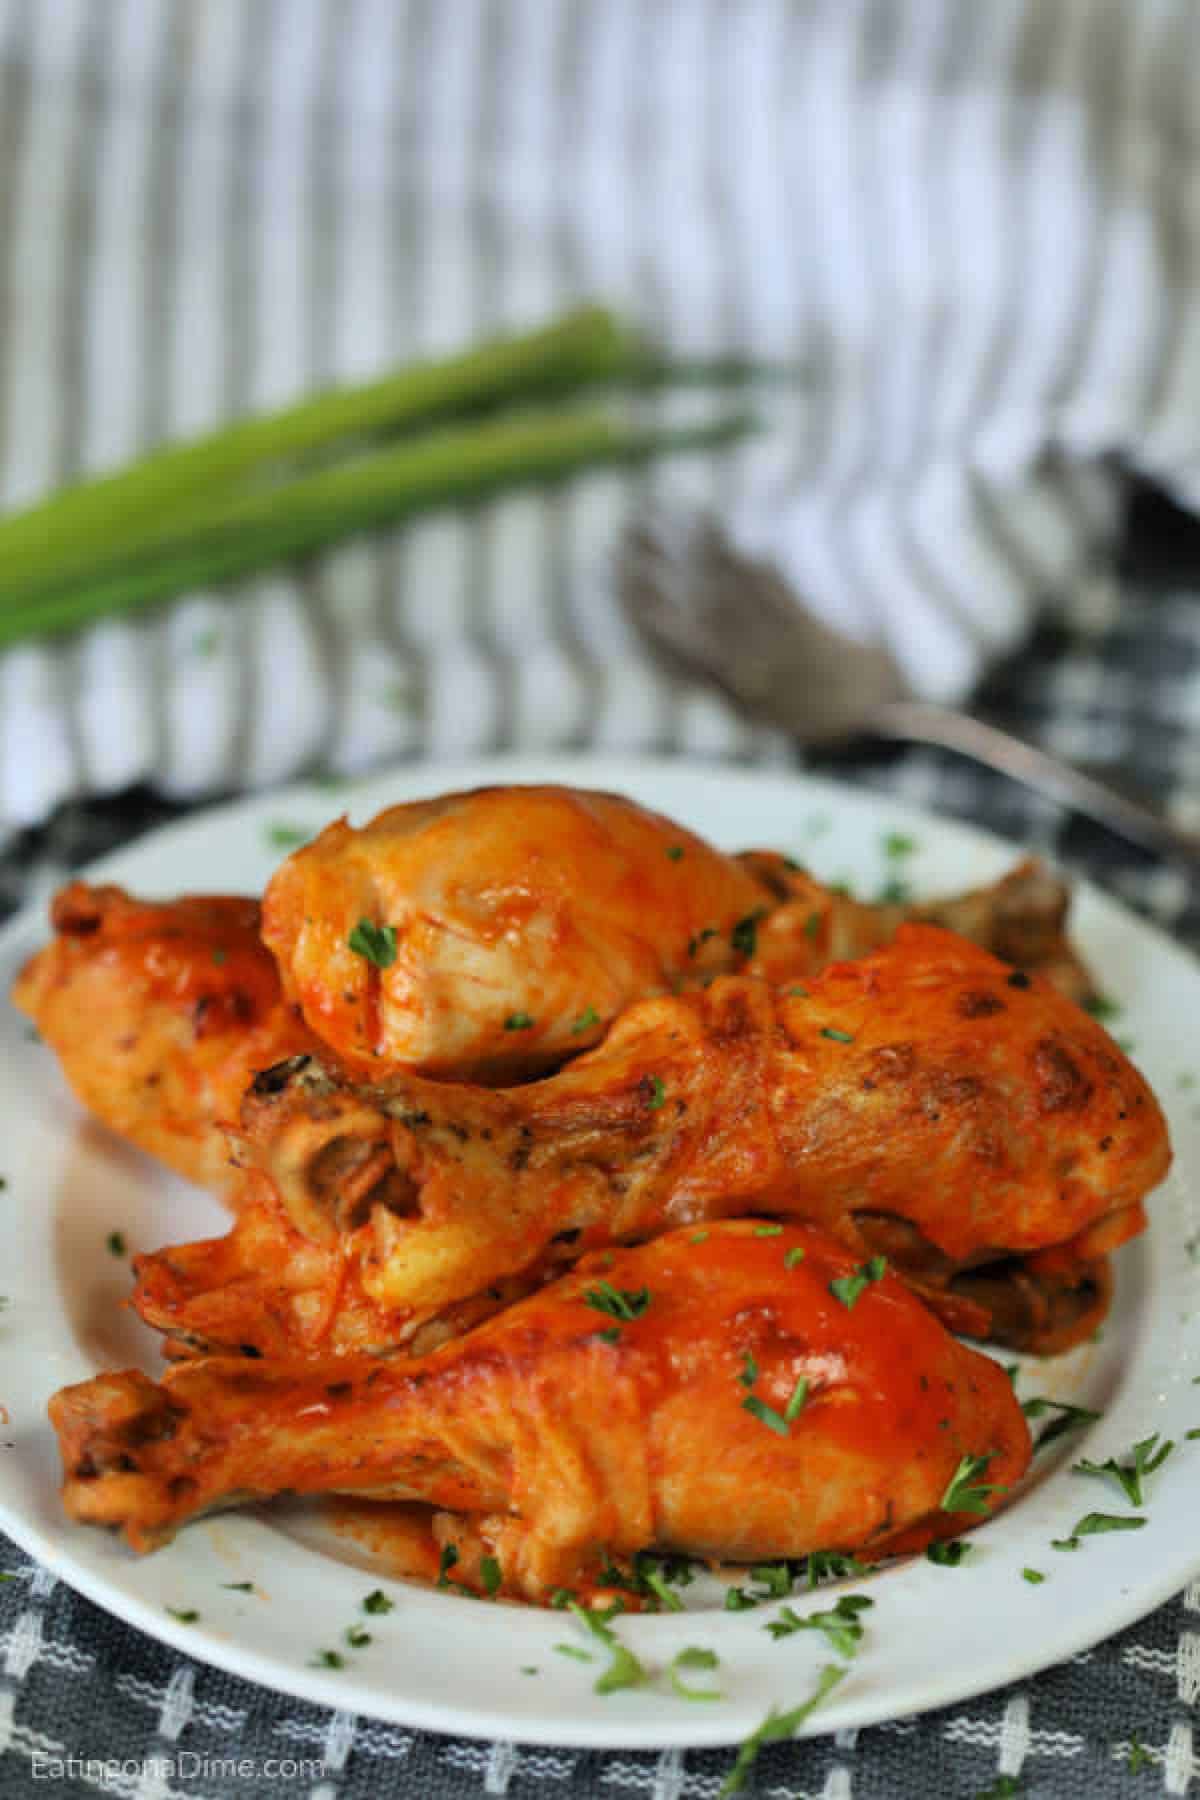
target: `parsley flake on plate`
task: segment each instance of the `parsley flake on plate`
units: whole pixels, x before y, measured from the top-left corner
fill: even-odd
[[[716,1653],[706,1648],[692,1646],[680,1651],[669,1666],[668,1674],[672,1689],[679,1698],[692,1702],[703,1702],[718,1701],[723,1697],[719,1689],[690,1687],[680,1677],[679,1671],[694,1669],[710,1670],[719,1667],[719,1659]]]
[[[382,1590],[377,1588],[366,1595],[362,1603],[362,1610],[369,1615],[383,1615],[394,1609],[394,1603]]]
[[[589,1609],[572,1600],[567,1603],[572,1616],[610,1652],[610,1663],[594,1684],[594,1691],[601,1695],[627,1688],[644,1685],[649,1679],[648,1672],[636,1656],[617,1636],[609,1621],[623,1609],[618,1601],[604,1610]]]
[[[1144,1516],[1136,1515],[1120,1516],[1094,1512],[1085,1515],[1078,1520],[1067,1538],[1050,1540],[1052,1547],[1061,1551],[1073,1551],[1079,1549],[1081,1540],[1087,1536],[1113,1532],[1129,1531],[1143,1528],[1147,1522]]]
[[[820,1035],[829,1040],[848,1045],[854,1042],[853,1035],[839,1028],[827,1027],[820,1028]]]
[[[290,851],[310,841],[313,834],[309,828],[284,821],[279,821],[266,825],[265,830],[266,841],[271,848]]]
[[[978,1482],[977,1478],[985,1473],[996,1452],[989,1452],[979,1456],[967,1454],[962,1457],[940,1502],[940,1510],[947,1512],[969,1512],[983,1514],[988,1511],[989,1495],[1006,1490],[1002,1486]]]
[[[1040,1450],[1067,1432],[1097,1421],[1102,1415],[1097,1411],[1070,1403],[1055,1400],[1045,1396],[1032,1396],[1020,1404],[1027,1419],[1037,1419],[1050,1410],[1058,1415],[1039,1433],[1034,1445],[1035,1451]]]
[[[647,1102],[650,1110],[659,1110],[664,1105],[666,1093],[665,1085],[659,1076],[655,1075],[644,1076],[638,1086],[647,1094]]]
[[[802,1618],[791,1606],[784,1607],[777,1618],[768,1622],[765,1628],[774,1639],[783,1639],[803,1630],[818,1630],[825,1635],[833,1649],[844,1658],[854,1657],[864,1633],[864,1627],[857,1615],[873,1606],[873,1600],[866,1595],[847,1595],[840,1598],[831,1610],[816,1612]]]
[[[813,1692],[808,1699],[796,1707],[782,1712],[773,1707],[762,1723],[742,1744],[734,1764],[719,1790],[718,1800],[728,1800],[729,1796],[744,1791],[749,1774],[761,1750],[765,1745],[790,1739],[848,1672],[845,1667],[831,1664],[822,1668]]]
[[[509,1031],[521,1031],[533,1028],[535,1024],[533,1016],[526,1012],[517,1011],[508,1015],[504,1021],[504,1030]]]
[[[344,1635],[346,1643],[353,1649],[363,1648],[372,1642],[372,1635],[363,1627],[356,1623],[346,1628]]]
[[[937,1566],[950,1567],[958,1567],[970,1552],[972,1546],[960,1537],[950,1539],[936,1540],[927,1547],[926,1556],[929,1561]]]
[[[579,1034],[592,1028],[600,1022],[599,1013],[593,1005],[589,1005],[572,1023],[570,1027],[572,1034]]]
[[[1102,1478],[1110,1476],[1117,1481],[1132,1506],[1144,1505],[1143,1479],[1160,1468],[1175,1447],[1172,1440],[1160,1441],[1159,1433],[1155,1432],[1132,1445],[1132,1462],[1122,1463],[1112,1456],[1101,1464],[1085,1458],[1072,1465],[1072,1472],[1081,1475]]]
[[[116,1257],[121,1257],[125,1256],[127,1249],[126,1239],[120,1231],[115,1230],[109,1233],[106,1241],[109,1252]]]

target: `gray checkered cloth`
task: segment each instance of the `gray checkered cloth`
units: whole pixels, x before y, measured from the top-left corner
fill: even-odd
[[[385,1793],[443,1800],[510,1794],[514,1800],[610,1800],[624,1792],[659,1800],[714,1800],[732,1755],[723,1752],[593,1753],[444,1738],[314,1708],[188,1660],[111,1618],[9,1549],[4,1565],[15,1577],[0,1589],[0,1795],[45,1791],[32,1777],[32,1754],[90,1756],[96,1764],[54,1791],[159,1796],[140,1771],[148,1758],[180,1758],[166,1796],[279,1795],[280,1781],[262,1773],[287,1758],[324,1764],[321,1776],[294,1776],[285,1786],[339,1800]],[[1027,1800],[1092,1800],[1155,1792],[1183,1795],[1200,1770],[1193,1748],[1193,1714],[1200,1691],[1200,1587],[1200,1583],[1117,1637],[1022,1684],[916,1719],[765,1750],[752,1781],[753,1794],[855,1800],[876,1796],[970,1800],[1009,1775]],[[1200,735],[1182,703],[1200,671],[1200,528],[1148,501],[1132,536],[1136,565],[1082,586],[1065,621],[992,678],[982,699],[1000,720],[1140,782],[1186,815],[1200,796]],[[934,752],[866,753],[816,765],[947,813],[980,821],[1087,874],[1192,943],[1200,945],[1200,887],[991,776]],[[113,804],[77,803],[0,859],[0,890],[11,907],[29,892],[45,892],[69,870],[179,811],[140,792]],[[259,1774],[204,1778],[203,1760],[237,1755]],[[1148,1759],[1130,1771],[1134,1733]]]

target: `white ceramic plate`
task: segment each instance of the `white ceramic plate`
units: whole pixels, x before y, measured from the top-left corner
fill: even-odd
[[[373,1641],[334,1672],[311,1666],[318,1649],[337,1646],[380,1576],[367,1557],[296,1509],[229,1514],[188,1527],[166,1550],[138,1560],[110,1535],[69,1525],[57,1507],[58,1461],[44,1406],[52,1390],[103,1367],[156,1364],[152,1338],[120,1305],[129,1271],[105,1246],[113,1229],[140,1248],[224,1230],[220,1208],[86,1123],[67,1094],[52,1058],[30,1042],[24,1020],[1,1008],[0,1285],[12,1298],[0,1318],[0,1397],[10,1417],[0,1450],[0,1522],[17,1541],[102,1606],[188,1653],[315,1702],[441,1731],[588,1747],[714,1746],[743,1738],[772,1706],[795,1707],[830,1652],[817,1631],[776,1642],[763,1630],[775,1607],[731,1615],[692,1587],[687,1612],[623,1620],[619,1631],[646,1664],[661,1671],[682,1647],[700,1644],[720,1654],[720,1702],[687,1705],[665,1683],[600,1697],[592,1691],[598,1669],[553,1650],[577,1633],[564,1614],[484,1603],[383,1579],[395,1610],[369,1621]],[[1120,1253],[1116,1304],[1099,1342],[1021,1372],[1020,1393],[1046,1392],[1103,1410],[1101,1422],[1048,1450],[1017,1503],[973,1535],[971,1555],[955,1569],[910,1559],[851,1584],[876,1601],[851,1671],[808,1729],[827,1732],[942,1705],[1025,1675],[1094,1643],[1165,1600],[1200,1569],[1195,1503],[1200,1447],[1184,1435],[1200,1424],[1200,1271],[1189,1254],[1200,1220],[1187,1175],[1196,1167],[1200,1111],[1200,964],[1096,891],[1079,892],[1075,932],[1123,1012],[1119,1024],[1172,1116],[1176,1172],[1153,1200],[1151,1232]],[[512,759],[465,767],[407,770],[344,790],[303,787],[205,814],[105,860],[91,873],[156,897],[189,890],[260,891],[279,854],[268,842],[272,822],[316,829],[341,807],[361,821],[385,804],[491,781],[558,780],[625,791],[730,847],[771,846],[799,855],[821,875],[869,893],[897,869],[885,856],[884,834],[899,831],[916,840],[903,871],[923,894],[988,881],[1012,863],[1015,850],[975,831],[920,815],[892,800],[789,774],[732,772],[670,762]],[[1117,1490],[1069,1472],[1080,1453],[1100,1461],[1156,1430],[1179,1446],[1150,1482],[1144,1530],[1088,1538],[1073,1555],[1050,1548],[1088,1510],[1128,1511]],[[25,915],[0,936],[0,982],[46,935],[43,919]],[[1041,1586],[1022,1579],[1026,1566],[1046,1573]],[[169,1609],[200,1615],[185,1625]],[[250,1595],[224,1584],[253,1581]]]

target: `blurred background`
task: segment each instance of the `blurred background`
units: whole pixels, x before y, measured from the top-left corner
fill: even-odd
[[[796,606],[885,651],[909,693],[979,709],[1062,753],[1138,779],[1185,824],[1200,823],[1200,669],[1191,506],[1200,490],[1200,14],[1182,0],[333,0],[5,0],[0,7],[0,498],[14,512],[71,483],[243,416],[544,324],[583,302],[600,303],[672,362],[671,380],[640,375],[601,395],[607,414],[644,433],[753,414],[755,429],[728,442],[522,485],[478,505],[441,508],[267,566],[232,584],[183,567],[156,604],[123,616],[70,609],[117,528],[46,515],[33,533],[77,553],[58,636],[20,586],[17,547],[9,544],[9,630],[0,660],[0,810],[8,900],[175,808],[320,769],[345,774],[392,760],[517,748],[637,749],[777,761],[799,756],[793,732],[742,713],[698,676],[666,672],[621,607],[619,552],[628,523],[715,516],[724,543],[781,575]],[[1186,924],[1186,877],[1067,823],[1057,809],[938,751],[891,749],[858,734],[833,763],[1048,846],[1099,854],[1116,883]]]

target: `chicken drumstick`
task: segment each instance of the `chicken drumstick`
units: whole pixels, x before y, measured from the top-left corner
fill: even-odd
[[[960,1504],[966,1470],[979,1513],[989,1511],[1028,1466],[1029,1434],[1008,1378],[995,1363],[955,1341],[897,1278],[877,1264],[859,1270],[855,1257],[816,1229],[745,1220],[674,1232],[641,1248],[592,1255],[569,1275],[426,1358],[347,1358],[304,1364],[218,1359],[178,1363],[159,1386],[137,1373],[102,1375],[57,1394],[49,1407],[63,1453],[65,1508],[75,1520],[120,1526],[136,1549],[153,1548],[187,1520],[215,1506],[278,1494],[340,1492],[424,1501],[470,1520],[463,1537],[499,1561],[505,1592],[530,1598],[598,1580],[602,1563],[651,1547],[731,1561],[799,1556],[820,1548],[880,1557],[953,1534],[978,1519]]]

